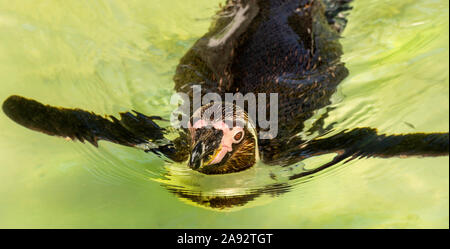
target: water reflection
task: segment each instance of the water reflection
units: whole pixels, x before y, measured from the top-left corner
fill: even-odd
[[[268,165],[261,163],[246,171],[226,175],[206,176],[190,169],[184,164],[173,164],[167,168],[168,172],[163,179],[153,179],[159,182],[173,194],[189,203],[208,208],[229,211],[266,203],[272,199],[290,191],[294,186],[298,187],[329,170],[334,170],[355,159],[374,157],[384,158],[397,157],[426,156],[444,156],[449,154],[449,133],[441,133],[428,134],[422,133],[386,136],[377,134],[376,129],[360,128],[342,132],[315,140],[303,145],[303,149],[299,159],[296,150],[284,152],[289,155],[283,160],[302,161],[286,165]]]

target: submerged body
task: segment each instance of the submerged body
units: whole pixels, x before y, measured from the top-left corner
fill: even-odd
[[[276,159],[281,152],[305,142],[296,140],[295,144],[287,142],[294,136],[303,131],[305,121],[311,117],[315,111],[330,104],[330,98],[338,85],[349,73],[340,59],[342,49],[339,43],[339,34],[331,24],[336,16],[326,17],[325,7],[320,1],[298,0],[254,1],[231,1],[218,15],[209,32],[194,45],[181,60],[174,78],[176,91],[189,93],[192,99],[192,85],[201,85],[202,96],[211,92],[220,94],[224,100],[224,93],[240,93],[244,95],[251,93],[278,94],[278,135],[272,139],[260,139],[258,143],[262,158],[265,163],[273,164],[288,163]]]
[[[262,128],[257,126],[232,130],[236,127],[222,127],[217,119],[196,123],[192,122],[190,128],[178,130],[179,137],[171,141],[164,137],[166,130],[153,122],[162,118],[150,117],[140,113],[122,113],[120,121],[113,117],[105,118],[83,110],[50,107],[19,96],[12,96],[3,103],[3,110],[11,119],[28,128],[49,134],[82,141],[86,140],[97,146],[100,139],[161,154],[174,161],[184,163],[194,170],[207,174],[224,174],[243,171],[252,167],[259,157],[266,165],[289,165],[310,157],[328,153],[338,154],[332,161],[312,170],[290,175],[291,180],[315,173],[346,159],[365,156],[389,157],[396,156],[433,156],[448,155],[449,149],[448,133],[392,135],[378,135],[375,128],[357,128],[329,137],[321,137],[332,127],[322,127],[321,118],[306,132],[304,123],[318,110],[326,108],[339,83],[349,74],[341,60],[342,49],[339,43],[339,33],[345,28],[345,22],[339,14],[348,9],[350,1],[340,0],[319,1],[315,0],[231,0],[218,14],[208,33],[198,40],[180,61],[174,77],[175,91],[189,94],[192,102],[194,84],[201,86],[202,94],[215,93],[222,96],[226,93],[256,93],[278,93],[278,135],[271,139],[258,139]],[[268,185],[249,194],[224,198],[215,196],[207,197],[172,189],[175,194],[201,204],[216,208],[230,207],[248,202],[271,190]],[[320,135],[313,139],[305,139],[300,135],[314,130],[320,131]],[[205,105],[191,113],[205,111]],[[213,128],[207,128],[208,122]]]

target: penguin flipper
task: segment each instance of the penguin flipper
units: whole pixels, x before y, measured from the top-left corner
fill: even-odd
[[[112,116],[107,116],[103,117],[94,113],[79,109],[74,109],[55,107],[49,105],[45,105],[34,100],[14,95],[5,100],[2,107],[5,114],[11,119],[17,123],[27,128],[53,136],[58,136],[73,140],[77,140],[82,142],[87,141],[98,148],[98,141],[103,140],[126,146],[138,148],[147,152],[151,151],[157,154],[162,154],[170,156],[175,150],[172,146],[171,142],[164,138],[165,130],[157,125],[153,120],[163,120],[159,117],[150,117],[135,111],[132,112],[120,113],[121,118],[120,120]]]
[[[290,179],[295,179],[309,175],[325,169],[345,160],[347,162],[357,158],[366,158],[375,157],[379,158],[404,157],[426,157],[449,156],[449,133],[416,133],[387,135],[378,133],[376,129],[364,127],[366,128],[358,128],[348,131],[346,130],[330,137],[314,139],[306,144],[299,146],[289,153],[289,155],[297,155],[297,158],[290,158],[290,162],[302,160],[309,157],[331,153],[337,153],[337,156],[331,161],[313,170],[304,172],[291,176]]]

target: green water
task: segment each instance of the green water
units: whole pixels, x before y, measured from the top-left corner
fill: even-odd
[[[0,227],[19,228],[265,228],[449,228],[449,157],[421,158],[359,159],[334,168],[308,181],[296,181],[290,192],[229,212],[218,212],[189,204],[167,191],[161,182],[196,185],[165,176],[168,172],[179,170],[181,165],[172,165],[153,155],[101,141],[99,150],[90,145],[70,142],[31,131],[17,125],[0,112]],[[2,101],[12,94],[19,94],[53,105],[86,109],[101,114],[114,114],[132,109],[148,114],[168,117],[173,107],[168,104],[173,86],[172,77],[179,59],[208,28],[213,14],[218,10],[219,0],[185,0],[33,1],[0,1],[0,97]],[[354,5],[342,40],[347,66],[351,74],[342,84],[334,98],[334,109],[325,123],[337,122],[336,132],[348,128],[369,126],[378,128],[381,133],[448,132],[449,120],[449,23],[449,3],[445,0],[358,1]],[[316,164],[324,158],[310,158],[304,165]]]

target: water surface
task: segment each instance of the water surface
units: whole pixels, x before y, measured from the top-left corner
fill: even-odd
[[[168,184],[213,192],[220,188],[225,195],[272,183],[265,167],[256,168],[235,177],[185,177],[188,171],[183,165],[169,163],[154,155],[104,142],[97,149],[90,145],[70,142],[31,131],[15,124],[1,112],[0,120],[0,227],[73,228],[77,227],[158,228],[449,228],[449,157],[419,158],[361,159],[338,165],[310,179],[300,179],[290,182],[288,192],[277,196],[266,194],[230,212],[221,212],[199,207],[170,193],[163,185]],[[29,2],[0,0],[0,99],[4,101],[10,94],[19,94],[53,105],[86,109],[101,114],[114,114],[132,109],[151,115],[169,116],[173,108],[169,103],[173,87],[172,78],[178,61],[194,42],[206,32],[221,0],[203,0],[63,1],[41,1]],[[343,37],[344,60],[350,73],[333,98],[334,109],[326,120],[326,124],[336,123],[334,132],[356,127],[377,127],[381,133],[448,132],[449,120],[449,47],[448,2],[444,0],[404,0],[398,1],[378,0],[374,1],[356,1]],[[329,160],[330,156],[307,159],[293,168],[314,167]],[[275,173],[281,176],[290,174],[275,168]]]

